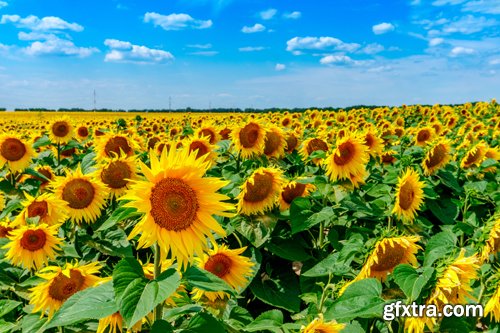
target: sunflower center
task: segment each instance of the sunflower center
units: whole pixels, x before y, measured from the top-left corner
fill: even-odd
[[[372,134],[368,133],[367,135],[366,133],[365,140],[365,145],[370,148],[372,148],[375,142],[375,141]]]
[[[78,128],[77,132],[80,137],[84,137],[84,138],[88,136],[89,134],[87,127],[86,127],[83,126]]]
[[[111,138],[106,142],[105,149],[105,153],[110,157],[114,154],[119,155],[120,153],[120,149],[126,154],[130,154],[128,153],[132,150],[126,138],[121,136],[118,136]]]
[[[78,178],[70,181],[66,184],[63,190],[62,195],[63,200],[65,200],[71,208],[76,209],[82,209],[88,207],[94,199],[95,193],[94,187],[92,185],[89,181],[85,179]]]
[[[319,139],[315,138],[309,142],[306,148],[307,152],[309,155],[318,150],[328,151],[328,147],[326,143]]]
[[[15,138],[7,138],[7,139],[3,141],[1,146],[0,149],[1,154],[6,160],[11,161],[17,161],[21,159],[25,154],[26,152],[26,148],[24,144],[19,139]]]
[[[52,126],[52,133],[57,137],[64,137],[68,134],[70,130],[69,125],[67,122],[63,121],[56,121]]]
[[[210,129],[205,128],[200,131],[201,136],[208,136],[210,144],[215,144],[216,138],[216,134]]]
[[[10,231],[14,230],[13,229],[13,228],[2,226],[0,224],[0,238],[5,238],[10,235]]]
[[[335,164],[340,165],[345,165],[349,163],[354,157],[356,150],[355,146],[350,142],[345,142],[338,147],[338,153],[334,153],[334,160]]]
[[[125,187],[129,181],[125,180],[130,178],[132,173],[130,169],[126,163],[122,161],[114,161],[109,164],[109,166],[104,169],[101,174],[101,178],[103,182],[111,188],[115,189],[119,189]]]
[[[222,279],[228,272],[229,274],[232,264],[231,259],[227,256],[221,253],[217,253],[209,258],[205,264],[204,268],[208,271]]]
[[[254,184],[247,182],[246,187],[247,192],[244,196],[244,200],[248,202],[260,202],[264,200],[269,197],[272,192],[273,184],[273,179],[274,181],[273,175],[267,172],[262,173],[264,174],[255,174],[254,179]]]
[[[34,201],[27,207],[28,213],[28,217],[30,218],[34,217],[39,216],[41,221],[47,214],[48,212],[48,206],[46,201]]]
[[[23,235],[20,241],[20,243],[21,247],[25,249],[33,252],[39,250],[43,248],[46,242],[46,235],[44,231],[42,230],[27,230]]]
[[[179,231],[184,230],[191,226],[195,221],[197,217],[197,213],[199,206],[195,191],[187,184],[183,180],[175,178],[165,178],[158,182],[152,189],[150,198],[151,206],[151,214],[156,224],[165,229],[171,231]]]
[[[264,152],[267,155],[269,155],[276,151],[279,148],[281,139],[279,135],[277,133],[273,132],[270,132],[266,133],[265,147]]]
[[[446,147],[442,144],[438,144],[438,145],[434,147],[434,148],[429,155],[429,159],[425,161],[427,167],[430,168],[434,167],[438,165],[443,161],[445,157],[447,152]]]
[[[227,128],[222,129],[219,133],[221,136],[223,140],[225,140],[229,139],[229,135],[231,132],[231,130]]]
[[[195,141],[190,144],[189,149],[190,152],[197,150],[197,153],[196,158],[199,158],[204,155],[208,153],[209,151],[208,147],[202,142],[200,141]]]
[[[73,148],[71,148],[64,150],[61,151],[61,156],[65,157],[69,157],[73,156],[74,153],[75,155],[76,149],[74,146]]]
[[[303,195],[306,185],[301,183],[297,183],[294,185],[288,185],[283,189],[282,196],[283,200],[287,203],[290,204],[294,199]]]
[[[399,196],[399,205],[403,210],[407,210],[411,207],[415,197],[415,192],[413,187],[411,183],[407,181],[401,186]]]
[[[47,178],[48,180],[42,178],[37,176],[34,176],[35,179],[40,181],[41,183],[41,185],[43,185],[49,182],[49,180],[52,179],[52,175],[51,171],[45,168],[42,168],[37,170],[37,172],[41,174]]]
[[[465,162],[466,165],[469,165],[477,161],[481,156],[481,154],[480,149],[477,149],[473,152],[469,152],[467,155]]]
[[[71,270],[69,278],[61,273],[53,279],[48,292],[50,296],[54,299],[62,302],[64,301],[77,292],[80,291],[84,283],[85,279],[79,271],[75,270]]]
[[[258,124],[253,123],[249,123],[241,130],[239,134],[239,138],[241,143],[244,148],[250,148],[254,146],[258,140],[260,127]]]
[[[155,147],[156,143],[157,143],[161,140],[160,139],[156,137],[152,137],[154,138],[149,139],[148,144],[148,149],[153,149]]]
[[[293,135],[289,135],[286,139],[287,145],[287,151],[290,152],[291,152],[297,147],[298,143],[298,139]]]
[[[378,254],[378,259],[379,257],[378,263],[374,264],[369,268],[373,271],[381,272],[385,271],[390,270],[402,262],[405,254],[405,248],[398,244],[394,242],[394,247],[388,246],[385,247],[385,252]]]
[[[417,139],[418,142],[424,142],[426,141],[430,138],[430,134],[428,130],[422,130],[418,132]]]

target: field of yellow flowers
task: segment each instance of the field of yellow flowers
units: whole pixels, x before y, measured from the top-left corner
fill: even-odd
[[[453,106],[407,106],[343,111],[309,110],[305,112],[243,113],[121,113],[1,112],[0,119],[0,332],[309,332],[496,332],[500,327],[500,268],[498,264],[500,245],[500,147],[500,106],[495,101]],[[384,305],[398,301],[443,307],[447,304],[483,304],[485,316],[465,318],[400,317],[390,321],[383,318]]]

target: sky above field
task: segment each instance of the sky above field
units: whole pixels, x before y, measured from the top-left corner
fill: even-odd
[[[108,0],[67,1],[59,0],[0,0],[0,107],[44,107],[48,108],[71,107],[93,108],[93,93],[95,89],[97,108],[213,108],[316,107],[368,104],[384,105],[454,103],[500,98],[500,0],[398,0],[394,1],[344,0],[319,1],[315,0],[148,0],[144,1]]]

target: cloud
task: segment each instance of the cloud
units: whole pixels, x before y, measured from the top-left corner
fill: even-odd
[[[217,51],[196,51],[198,52],[194,52],[188,53],[192,55],[209,56],[214,56],[220,53]]]
[[[443,43],[444,43],[444,39],[442,38],[434,38],[430,39],[428,43],[429,47],[434,47],[439,45]]]
[[[275,65],[275,70],[278,71],[282,71],[286,69],[286,65],[279,63]]]
[[[186,46],[190,48],[203,49],[208,49],[212,48],[212,44],[208,43],[206,44],[190,44]]]
[[[476,54],[476,50],[475,49],[459,46],[455,46],[450,52],[450,56],[453,57],[463,56]]]
[[[53,35],[38,36],[43,37],[44,41],[35,41],[22,50],[27,54],[33,56],[53,55],[66,56],[76,56],[82,58],[87,57],[95,53],[100,52],[97,48],[91,47],[79,47],[75,45],[72,41],[60,38],[58,36],[51,34]],[[26,40],[30,40],[27,38],[34,38],[35,36],[27,34],[27,36],[23,36]]]
[[[0,1],[0,9],[4,7],[8,6],[8,3],[4,1]]]
[[[277,10],[273,8],[270,8],[270,9],[263,11],[260,12],[259,15],[261,19],[265,20],[269,20],[273,18],[277,13]]]
[[[244,26],[241,31],[244,33],[254,33],[261,32],[266,30],[266,28],[264,25],[257,23],[255,25],[250,27],[248,26]]]
[[[496,59],[491,59],[489,62],[490,65],[500,65],[500,58],[494,58]]]
[[[497,0],[479,0],[475,1],[470,1],[464,4],[462,11],[489,14],[500,14],[500,2]]]
[[[283,16],[284,18],[289,19],[299,19],[302,15],[303,14],[299,11],[294,11],[290,13],[284,13]]]
[[[379,53],[385,50],[384,46],[380,44],[376,43],[373,43],[369,44],[362,49],[361,48],[361,53],[370,54],[370,55]]]
[[[0,21],[0,24],[4,24],[13,23],[16,27],[21,28],[25,28],[36,31],[66,30],[69,30],[79,32],[85,30],[82,26],[76,23],[70,23],[58,17],[50,16],[44,17],[41,19],[36,16],[32,15],[22,18],[18,15],[3,15]]]
[[[153,49],[143,46],[135,45],[129,42],[112,39],[106,39],[103,43],[111,49],[105,56],[105,61],[108,62],[136,63],[140,64],[155,63],[162,63],[174,59],[174,56],[170,52],[157,49]]]
[[[449,34],[454,33],[471,34],[482,31],[486,28],[499,25],[497,20],[493,19],[488,19],[484,17],[476,17],[472,15],[466,15],[454,21],[444,25],[442,29],[442,33]]]
[[[296,55],[301,54],[301,50],[332,50],[349,52],[353,52],[358,49],[359,49],[360,45],[356,43],[345,43],[339,39],[332,37],[295,37],[287,41],[287,46],[286,50],[291,52]]]
[[[348,56],[344,55],[328,55],[320,59],[320,63],[324,65],[337,64],[354,64],[355,62],[353,59]]]
[[[431,5],[436,6],[453,5],[461,4],[462,3],[466,1],[467,0],[437,0],[431,3],[433,4]]]
[[[261,51],[265,49],[265,47],[259,46],[255,47],[250,46],[246,47],[240,47],[238,50],[241,52],[250,52]]]
[[[169,15],[163,15],[153,12],[147,12],[144,16],[144,22],[148,23],[151,22],[156,26],[159,26],[165,30],[169,31],[174,30],[181,30],[190,28],[193,29],[205,29],[210,28],[214,23],[210,20],[197,20],[187,14],[182,13],[178,14],[174,13]]]
[[[421,0],[412,0],[410,3],[411,6],[417,6],[421,4]]]
[[[393,24],[384,22],[373,26],[372,29],[373,33],[377,35],[384,34],[395,30],[395,28]]]
[[[24,41],[41,40],[45,40],[53,38],[56,35],[52,34],[43,33],[35,32],[31,32],[27,33],[22,31],[18,33],[18,39]]]

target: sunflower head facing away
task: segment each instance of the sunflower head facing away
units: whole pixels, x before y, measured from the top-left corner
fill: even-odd
[[[284,186],[281,192],[280,197],[280,210],[285,210],[289,208],[293,200],[298,197],[304,197],[308,196],[311,192],[315,190],[316,187],[312,184],[307,184],[301,183],[297,181],[291,181],[286,185]]]
[[[251,176],[247,179],[241,187],[241,191],[238,197],[238,212],[247,215],[262,213],[273,208],[277,202],[281,189],[283,181],[282,178],[282,171],[278,169],[270,167],[261,167],[253,172]]]
[[[300,330],[301,333],[339,333],[345,328],[346,324],[342,324],[338,323],[334,320],[329,322],[325,322],[322,314],[320,313],[317,318],[316,318],[306,326],[302,326]]]
[[[304,141],[300,150],[300,153],[304,161],[307,161],[312,153],[316,151],[322,151],[327,152],[329,148],[327,143],[326,141],[316,137],[311,137],[313,138],[309,138]],[[317,165],[321,164],[322,159],[320,158],[314,158],[313,157],[312,162]]]
[[[14,135],[5,134],[0,136],[0,169],[6,165],[10,171],[19,171],[24,169],[28,167],[34,154],[32,146],[26,141],[24,141],[20,136]]]
[[[396,199],[394,208],[392,212],[394,214],[401,220],[412,223],[415,218],[417,210],[419,210],[423,202],[424,194],[423,189],[425,185],[422,181],[419,180],[419,176],[417,172],[410,168],[409,167],[402,176],[398,178],[398,183],[396,193]]]
[[[426,175],[430,175],[435,173],[438,170],[445,166],[449,162],[451,158],[450,151],[450,141],[446,139],[442,139],[435,143],[427,153],[422,163],[422,166]]]
[[[461,160],[460,167],[464,169],[469,168],[473,166],[478,166],[482,163],[485,158],[488,147],[484,142],[480,142],[470,149]]]
[[[143,162],[138,163],[146,179],[142,181],[136,181],[121,199],[130,201],[125,206],[136,208],[139,212],[144,214],[142,219],[137,223],[130,234],[129,239],[141,234],[138,241],[139,248],[152,246],[157,241],[160,247],[162,260],[170,253],[172,259],[176,259],[183,266],[192,261],[195,254],[201,255],[208,248],[208,244],[215,242],[212,231],[221,236],[225,236],[225,232],[212,215],[227,216],[232,216],[233,205],[223,202],[230,198],[217,192],[229,182],[212,177],[203,177],[210,166],[203,156],[198,159],[196,153],[184,148],[179,150],[163,150],[160,159],[151,150],[150,154],[151,168],[147,167]]]

